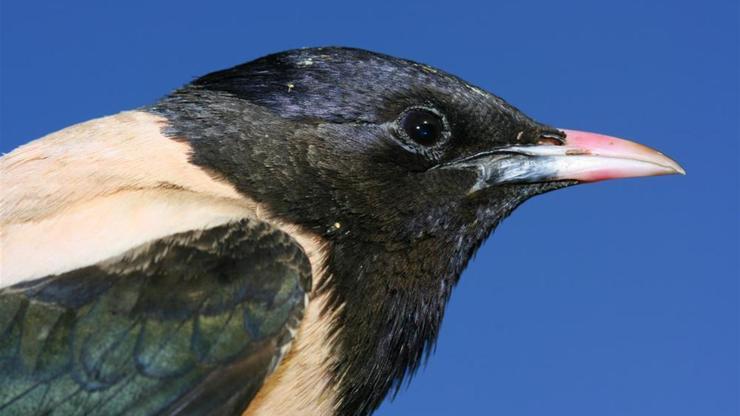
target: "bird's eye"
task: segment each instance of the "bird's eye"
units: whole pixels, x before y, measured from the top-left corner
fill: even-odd
[[[445,134],[446,129],[444,121],[440,115],[427,109],[415,108],[405,112],[401,117],[399,121],[399,125],[407,137],[417,143],[424,146],[432,146],[441,141]]]

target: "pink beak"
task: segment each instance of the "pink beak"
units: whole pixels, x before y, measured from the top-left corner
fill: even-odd
[[[580,131],[562,129],[566,136],[564,146],[554,146],[563,157],[557,159],[557,179],[567,179],[590,182],[608,179],[663,175],[678,174],[684,175],[685,171],[679,164],[656,150],[634,142],[604,135]]]

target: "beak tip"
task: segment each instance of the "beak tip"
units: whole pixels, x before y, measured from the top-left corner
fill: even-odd
[[[676,174],[684,176],[686,175],[686,171],[685,170],[679,163],[672,159],[666,156],[659,152],[658,152],[662,158],[664,158],[666,162],[666,166],[673,171],[669,174]]]

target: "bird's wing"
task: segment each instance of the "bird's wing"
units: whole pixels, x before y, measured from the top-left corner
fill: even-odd
[[[26,282],[0,290],[0,415],[155,414],[237,414],[245,408],[287,349],[303,313],[311,279],[309,262],[300,246],[286,234],[265,223],[254,220],[241,220],[205,230],[182,232],[130,250],[121,256],[87,267]]]

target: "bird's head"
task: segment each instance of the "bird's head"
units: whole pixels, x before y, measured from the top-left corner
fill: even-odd
[[[283,52],[205,76],[160,101],[153,109],[169,118],[173,135],[186,138],[194,147],[193,162],[216,171],[249,197],[266,206],[276,216],[310,229],[327,241],[329,282],[325,287],[339,316],[335,374],[344,398],[339,408],[348,414],[362,414],[376,407],[389,389],[417,367],[424,351],[435,340],[448,295],[470,257],[501,219],[531,196],[577,183],[621,177],[684,173],[675,162],[655,151],[632,142],[584,132],[560,130],[535,121],[501,99],[454,76],[422,64],[362,50],[343,48],[313,48]]]

